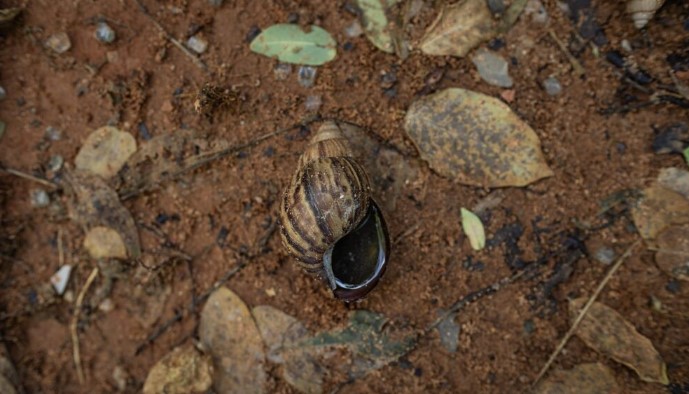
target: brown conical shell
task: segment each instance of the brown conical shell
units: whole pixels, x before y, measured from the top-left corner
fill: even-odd
[[[351,149],[335,122],[327,122],[321,126],[300,158],[297,170],[286,189],[281,205],[280,215],[282,240],[285,247],[301,264],[304,268],[312,272],[322,271],[322,258],[324,253],[341,238],[358,226],[367,213],[370,196],[370,182],[364,170],[353,157]]]

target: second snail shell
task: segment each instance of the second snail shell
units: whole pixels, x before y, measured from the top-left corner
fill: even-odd
[[[647,25],[647,24],[652,18],[657,10],[661,8],[665,1],[666,0],[629,0],[627,4],[627,13],[631,14],[632,19],[636,28],[641,29]]]

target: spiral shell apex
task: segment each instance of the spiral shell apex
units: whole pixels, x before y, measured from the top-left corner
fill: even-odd
[[[627,13],[630,13],[635,26],[638,30],[644,28],[654,15],[657,10],[661,8],[665,1],[666,0],[629,0],[627,4]]]
[[[384,271],[389,253],[389,243],[386,226],[381,213],[371,196],[370,181],[364,169],[355,159],[348,142],[335,122],[328,122],[322,125],[300,158],[297,169],[285,191],[280,209],[281,234],[284,247],[306,271],[324,276],[336,296],[349,301],[361,298],[373,288]]]

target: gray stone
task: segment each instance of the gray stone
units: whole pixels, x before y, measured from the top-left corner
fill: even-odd
[[[115,41],[116,37],[116,33],[107,23],[103,22],[99,22],[96,27],[95,33],[94,34],[97,40],[103,43],[109,44]]]
[[[559,80],[554,77],[549,77],[543,81],[543,86],[545,90],[548,95],[553,96],[559,95],[562,91],[562,87],[559,81]]]
[[[56,53],[59,54],[65,53],[67,51],[71,48],[71,41],[68,35],[64,32],[60,32],[52,35],[45,41],[45,45]]]
[[[198,35],[196,35],[189,37],[186,44],[188,48],[189,48],[198,54],[202,54],[207,50],[208,46],[208,42],[203,38]]]
[[[48,206],[50,203],[50,199],[48,194],[45,190],[41,189],[36,189],[31,191],[31,204],[33,207],[40,208]]]
[[[613,263],[615,259],[616,255],[615,251],[611,248],[607,246],[603,246],[594,251],[594,256],[595,260],[605,265],[609,265]]]
[[[286,80],[288,78],[292,71],[292,65],[287,63],[279,63],[275,66],[274,70],[274,74],[276,79],[282,81]]]
[[[513,86],[513,81],[508,73],[508,63],[503,57],[496,53],[483,48],[476,51],[471,61],[475,64],[482,79],[492,85],[505,88],[509,88]]]
[[[317,72],[317,68],[310,66],[301,66],[298,71],[298,81],[300,85],[307,88],[312,87],[315,83]]]

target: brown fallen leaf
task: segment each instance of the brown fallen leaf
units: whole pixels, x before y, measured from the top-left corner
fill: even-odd
[[[446,55],[462,57],[478,45],[492,38],[496,33],[496,27],[491,13],[485,0],[464,0],[455,4],[447,5],[428,29],[421,41],[419,46],[422,52],[428,55]]]
[[[214,372],[213,381],[213,386],[218,393],[240,393],[244,394],[257,393],[264,393],[267,379],[263,364],[265,356],[263,343],[253,318],[244,302],[232,291],[224,287],[220,287],[210,295],[202,312],[199,327],[199,336],[205,348],[213,357]]]
[[[576,335],[590,347],[602,354],[634,370],[642,380],[649,382],[657,382],[665,385],[669,384],[665,363],[649,339],[638,333],[634,326],[626,320],[615,310],[601,303],[594,302],[576,330]],[[576,319],[581,309],[587,302],[587,298],[583,297],[570,301],[570,316],[572,320]]]
[[[632,216],[636,227],[640,235],[646,240],[650,240],[655,239],[658,234],[668,226],[689,223],[689,201],[681,195],[656,183],[642,191],[643,196],[632,210]]]
[[[655,257],[656,262],[661,270],[670,275],[678,279],[689,281],[689,225],[675,226],[670,227],[658,235],[656,240],[657,246]]]
[[[133,218],[128,210],[122,205],[116,192],[112,189],[98,176],[78,170],[66,175],[67,187],[73,197],[69,200],[70,214],[71,218],[88,230],[97,227],[105,227],[116,231],[124,243],[129,258],[133,259],[140,258],[141,250],[138,231]]]
[[[612,373],[609,368],[599,363],[591,363],[587,364],[580,364],[569,370],[559,370],[551,372],[548,378],[540,383],[534,391],[534,394],[558,394],[603,393],[610,394],[621,393]]]
[[[85,248],[94,259],[107,258],[127,259],[127,251],[124,243],[118,232],[108,227],[97,226],[89,230],[86,235],[83,243]]]
[[[143,387],[143,394],[181,394],[204,393],[212,386],[212,366],[210,357],[203,355],[195,348],[191,344],[174,349],[157,362],[149,372]]]
[[[512,112],[510,108],[499,100],[476,92],[457,88],[450,88],[425,97],[414,102],[408,110],[405,121],[405,130],[417,147],[422,158],[428,162],[430,167],[442,175],[468,185],[484,187],[524,186],[554,174],[546,163],[540,148],[540,141],[535,132]]]
[[[93,131],[84,142],[75,159],[75,168],[103,177],[105,179],[110,178],[118,172],[129,158],[136,150],[136,142],[134,138],[130,133],[124,132],[114,127],[106,126]]]

